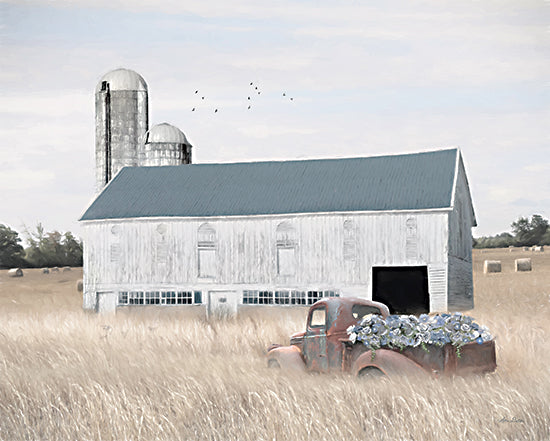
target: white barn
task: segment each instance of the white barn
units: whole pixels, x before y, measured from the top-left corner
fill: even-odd
[[[230,298],[240,304],[308,305],[324,296],[359,296],[386,303],[394,313],[412,313],[469,309],[473,307],[472,240],[471,230],[476,221],[461,153],[457,148],[419,153],[378,157],[222,164],[191,164],[157,167],[124,167],[108,184],[89,206],[81,218],[84,240],[84,275],[83,308],[90,310],[129,305],[162,305],[201,304]]]

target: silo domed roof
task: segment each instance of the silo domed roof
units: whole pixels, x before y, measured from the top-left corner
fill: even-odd
[[[183,132],[176,127],[170,124],[166,123],[162,123],[153,126],[145,135],[145,143],[170,143],[189,144]]]
[[[102,86],[102,82],[107,81],[111,91],[118,90],[147,91],[148,89],[146,82],[141,75],[132,70],[122,68],[111,71],[105,74],[98,83],[96,89],[96,93],[100,91]]]

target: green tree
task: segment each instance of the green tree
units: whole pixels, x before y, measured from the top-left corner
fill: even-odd
[[[82,266],[82,242],[76,239],[70,231],[63,234],[57,231],[50,232],[46,232],[40,222],[34,231],[30,231],[26,228],[26,236],[29,247],[25,250],[27,260],[33,267],[72,266]]]
[[[24,249],[20,244],[21,240],[18,233],[6,225],[0,224],[0,267],[7,268],[25,266],[24,255]]]
[[[35,232],[31,232],[26,226],[25,229],[25,233],[26,239],[29,244],[29,247],[25,249],[26,259],[32,267],[36,267],[47,266],[47,258],[44,252],[45,242],[45,234],[43,226],[38,222]]]
[[[62,244],[64,248],[65,265],[72,266],[82,266],[83,260],[83,249],[82,242],[77,240],[72,234],[71,232],[66,232],[63,237]]]
[[[515,244],[515,240],[514,236],[509,233],[502,233],[495,236],[485,236],[475,239],[474,248],[505,248]]]
[[[541,216],[536,214],[531,217],[531,221],[527,218],[521,217],[516,221],[511,224],[515,236],[517,246],[529,246],[541,244],[549,226],[549,222]]]

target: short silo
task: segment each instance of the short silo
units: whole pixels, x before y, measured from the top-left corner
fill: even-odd
[[[167,123],[162,123],[153,126],[145,135],[140,149],[138,166],[157,166],[191,164],[191,151],[192,147],[183,132],[176,127]]]
[[[138,150],[140,141],[148,130],[148,91],[146,82],[139,74],[131,70],[121,68],[109,72],[102,77],[95,90],[96,119],[96,192],[100,191],[115,175],[122,167],[138,165]]]

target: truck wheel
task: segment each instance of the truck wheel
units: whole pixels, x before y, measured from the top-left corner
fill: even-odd
[[[359,371],[357,375],[357,377],[365,379],[376,378],[385,378],[387,377],[385,373],[378,368],[373,366],[367,366]]]
[[[269,361],[268,359],[268,368],[279,368],[281,367],[278,361],[274,359],[270,359]]]

